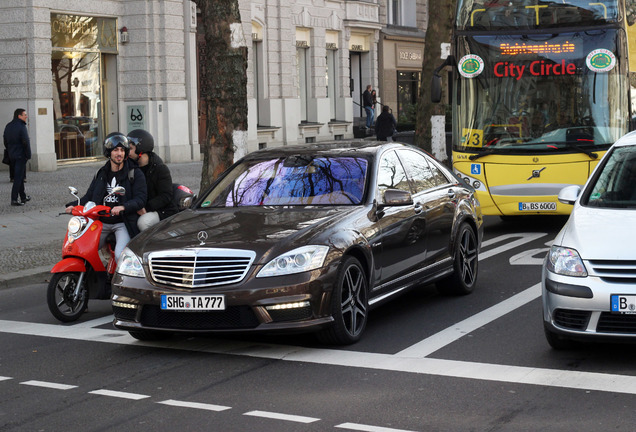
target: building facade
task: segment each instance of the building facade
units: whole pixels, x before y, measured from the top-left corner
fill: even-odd
[[[156,152],[168,162],[197,161],[201,156],[201,145],[206,134],[198,92],[198,56],[203,55],[201,30],[197,31],[197,7],[192,0],[84,0],[80,2],[57,0],[3,0],[0,4],[0,121],[9,122],[16,107],[28,110],[33,157],[29,169],[40,171],[55,170],[58,161],[102,156],[101,144],[108,133],[143,128],[155,136]],[[364,125],[365,115],[361,105],[361,94],[368,83],[378,90],[379,102],[389,104],[398,119],[408,120],[418,90],[427,0],[239,0],[243,32],[248,43],[248,126],[246,147],[236,149],[236,158],[260,148],[352,138],[357,125]]]
[[[29,169],[40,171],[55,170],[58,160],[101,156],[103,138],[110,132],[119,131],[126,133],[135,128],[146,128],[155,138],[157,153],[171,162],[199,160],[200,152],[197,132],[196,81],[196,6],[188,0],[146,0],[142,1],[86,0],[77,3],[60,0],[35,0],[28,2],[17,0],[6,0],[0,3],[0,118],[10,122],[15,108],[25,108],[29,114],[28,126],[33,154]]]

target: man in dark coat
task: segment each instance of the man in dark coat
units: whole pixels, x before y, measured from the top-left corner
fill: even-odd
[[[22,206],[32,198],[26,194],[24,184],[26,173],[26,163],[31,157],[30,141],[26,124],[27,116],[26,110],[20,108],[15,110],[13,120],[6,125],[3,136],[4,140],[4,144],[8,151],[10,162],[14,172],[13,183],[11,194],[11,206]]]
[[[376,137],[378,141],[392,141],[392,137],[397,126],[397,122],[395,118],[391,112],[388,105],[384,105],[382,108],[382,112],[376,120],[376,125],[375,129],[376,133]]]
[[[142,129],[136,129],[128,133],[131,148],[130,157],[136,160],[145,177],[148,193],[148,198],[145,207],[138,212],[140,216],[138,223],[139,230],[143,231],[156,224],[160,221],[178,212],[178,209],[173,200],[174,190],[170,171],[159,156],[154,153],[154,139],[150,133]]]
[[[366,88],[362,95],[363,104],[366,114],[366,128],[368,129],[373,126],[374,108],[374,102],[372,92],[372,87],[369,83]]]
[[[143,172],[128,157],[130,148],[127,138],[119,132],[109,134],[104,143],[104,155],[109,159],[107,163],[97,171],[85,195],[79,199],[81,206],[90,201],[112,207],[110,216],[99,218],[103,223],[102,234],[100,241],[100,248],[104,245],[106,237],[110,232],[114,232],[116,239],[115,255],[118,259],[128,241],[138,233],[137,222],[139,216],[137,212],[144,207],[147,197],[146,183]],[[117,185],[125,188],[125,196],[109,195]],[[76,202],[67,203],[66,213],[70,213]]]

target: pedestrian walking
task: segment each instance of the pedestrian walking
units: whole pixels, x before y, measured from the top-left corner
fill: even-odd
[[[366,88],[362,95],[363,103],[363,107],[366,113],[366,128],[369,129],[373,124],[374,111],[373,106],[372,85],[368,84]]]
[[[378,117],[376,121],[376,125],[375,129],[376,133],[376,137],[378,141],[391,141],[396,129],[397,123],[396,119],[390,111],[389,105],[383,105],[382,112]]]
[[[18,107],[14,112],[13,120],[6,125],[3,136],[4,145],[8,152],[10,163],[10,168],[13,167],[13,184],[11,192],[11,206],[22,206],[32,199],[26,193],[24,184],[25,182],[27,161],[31,159],[31,150],[26,121],[28,117],[26,110]]]

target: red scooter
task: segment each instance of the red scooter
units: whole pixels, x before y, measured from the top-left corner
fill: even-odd
[[[100,255],[99,243],[103,225],[98,217],[110,215],[110,207],[89,202],[82,206],[76,188],[69,187],[70,193],[78,199],[78,204],[74,206],[71,213],[73,217],[69,221],[62,251],[62,260],[55,265],[51,271],[53,275],[49,283],[47,291],[47,303],[52,314],[59,320],[63,322],[71,322],[76,320],[83,314],[87,307],[89,298],[94,299],[110,299],[111,293],[110,281],[116,269],[116,258],[114,254],[114,240],[107,241],[106,252],[108,258],[106,267]],[[125,195],[125,188],[118,186],[104,200],[113,195]]]

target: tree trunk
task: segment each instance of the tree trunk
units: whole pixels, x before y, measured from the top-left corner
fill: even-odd
[[[247,127],[247,48],[241,23],[238,0],[195,0],[201,11],[202,20],[200,24],[203,28],[205,36],[205,52],[200,55],[200,74],[201,96],[204,100],[203,107],[207,114],[207,133],[203,148],[204,155],[200,189],[201,193],[225,170],[233,163],[235,147],[246,145]]]
[[[442,70],[443,86],[442,101],[436,104],[432,103],[430,94],[433,71],[445,61],[441,58],[441,43],[451,43],[451,38],[456,4],[456,0],[451,0],[439,2],[429,0],[428,5],[429,9],[428,24],[426,32],[421,80],[418,98],[414,144],[431,153],[431,116],[436,115],[445,115],[447,111],[447,102],[448,98],[447,91],[448,85],[446,77],[448,69]]]

